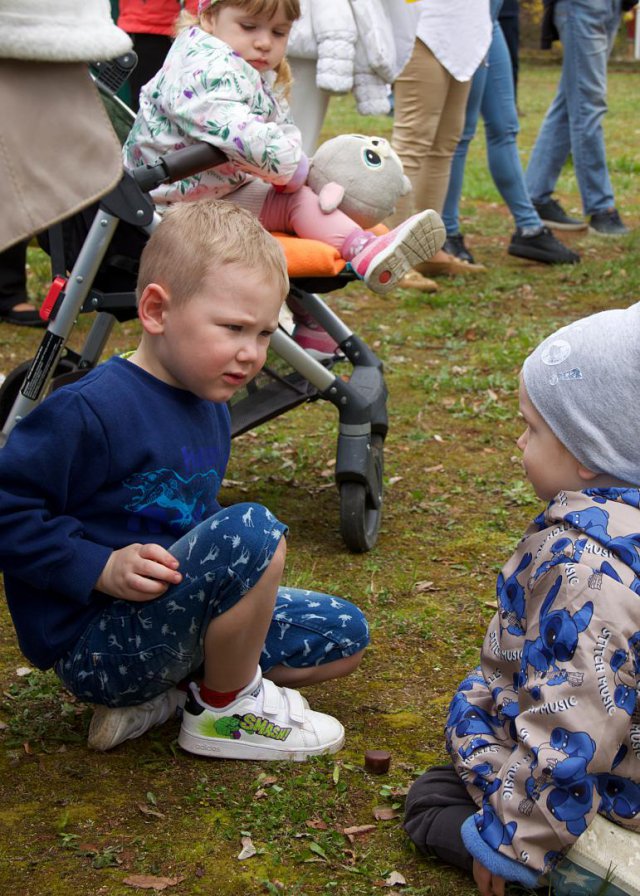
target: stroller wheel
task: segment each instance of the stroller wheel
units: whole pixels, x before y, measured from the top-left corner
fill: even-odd
[[[371,439],[371,458],[370,475],[367,482],[344,481],[340,483],[340,525],[342,537],[349,550],[358,553],[369,551],[375,545],[381,521],[383,497],[383,437],[374,433]]]

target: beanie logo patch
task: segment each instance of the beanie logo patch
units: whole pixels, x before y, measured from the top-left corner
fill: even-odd
[[[561,381],[570,381],[581,380],[583,377],[580,368],[574,368],[556,374],[552,374],[549,379],[549,385],[555,385]]]
[[[559,339],[549,343],[543,350],[541,354],[541,359],[544,364],[551,366],[559,364],[568,358],[571,353],[571,344],[565,340]]]

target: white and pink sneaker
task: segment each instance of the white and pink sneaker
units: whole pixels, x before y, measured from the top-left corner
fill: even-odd
[[[442,247],[446,237],[444,224],[436,211],[428,209],[409,218],[388,233],[372,239],[350,259],[350,265],[356,275],[361,279],[376,293],[385,294],[395,288],[408,270],[429,259]]]

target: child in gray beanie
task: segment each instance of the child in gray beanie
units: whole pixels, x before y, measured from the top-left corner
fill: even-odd
[[[606,878],[616,893],[637,894],[640,871],[640,675],[640,381],[640,303],[627,309],[603,311],[563,328],[542,342],[525,361],[520,381],[520,407],[526,428],[518,442],[527,476],[547,507],[533,522],[497,580],[497,612],[489,626],[481,652],[480,663],[460,685],[450,705],[446,728],[446,745],[452,764],[431,768],[414,783],[407,797],[405,828],[420,850],[472,872],[481,894],[502,896],[506,880],[531,888],[542,885],[547,874],[556,893],[578,882],[580,894],[599,893]]]

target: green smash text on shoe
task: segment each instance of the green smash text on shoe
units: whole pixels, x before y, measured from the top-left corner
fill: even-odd
[[[251,713],[241,716],[223,717],[215,720],[208,718],[202,719],[198,726],[198,732],[204,737],[221,737],[238,740],[241,736],[241,730],[250,733],[280,741],[286,741],[292,729],[288,727],[281,727],[264,718]]]

